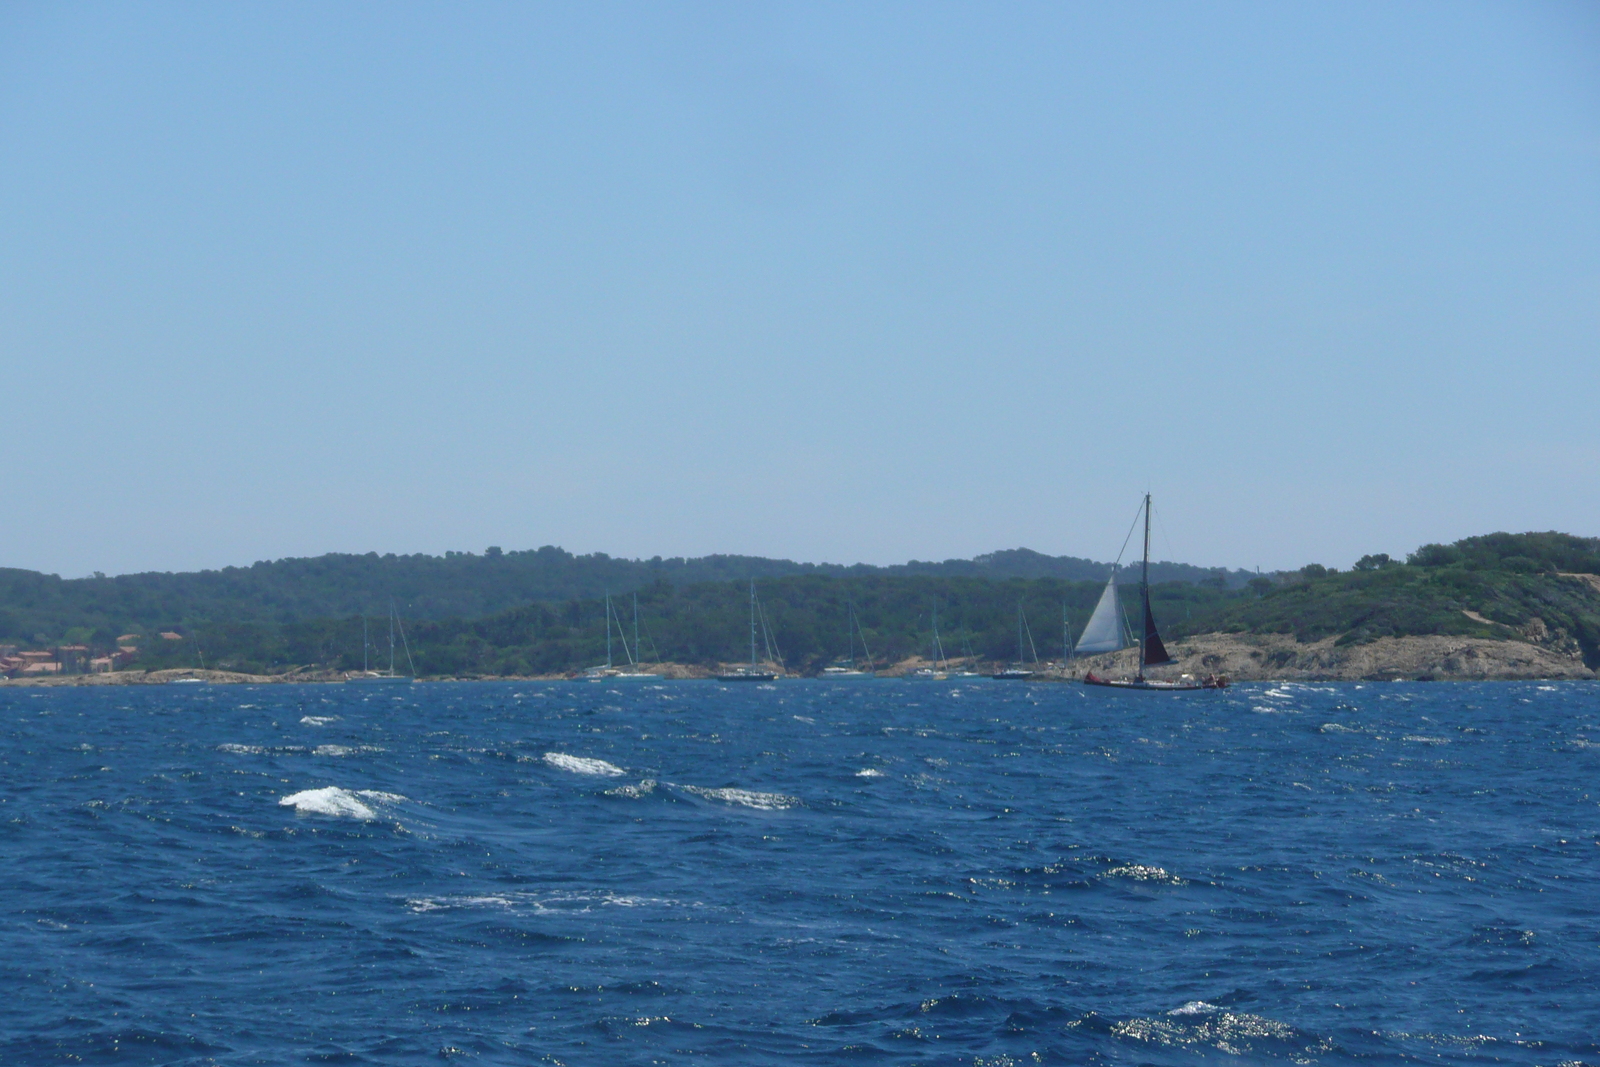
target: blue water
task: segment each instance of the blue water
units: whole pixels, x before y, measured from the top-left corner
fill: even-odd
[[[1582,683],[1247,685],[1224,693],[1140,694],[988,682],[423,684],[400,691],[339,686],[0,690],[0,1064],[157,1064],[579,1064],[942,1063],[1600,1063],[1600,687]]]

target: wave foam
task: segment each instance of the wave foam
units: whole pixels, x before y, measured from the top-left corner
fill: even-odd
[[[1404,735],[1403,740],[1408,742],[1432,744],[1449,744],[1451,739],[1419,735]]]
[[[350,818],[366,821],[377,819],[377,812],[364,801],[390,803],[405,801],[406,797],[397,794],[371,790],[349,791],[335,785],[317,789],[305,790],[279,799],[279,806],[295,807],[298,814]]]
[[[325,726],[340,720],[340,716],[322,716],[306,715],[299,720],[301,724],[313,726]]]
[[[656,786],[656,781],[649,779],[645,779],[634,785],[626,785],[604,790],[605,795],[632,798],[638,798],[653,792]]]
[[[1187,883],[1181,878],[1171,874],[1160,867],[1136,864],[1128,864],[1108,869],[1100,874],[1101,878],[1124,878],[1135,881],[1150,882],[1173,885],[1182,885]]]
[[[856,777],[873,778],[884,777],[884,771],[874,768],[867,768],[856,772]]]
[[[367,745],[355,746],[346,746],[334,744],[317,745],[312,751],[314,755],[328,757],[341,757],[359,753],[381,752],[385,750],[381,747]]]
[[[543,757],[544,761],[551,766],[573,773],[596,776],[615,777],[622,776],[625,772],[622,768],[603,760],[576,756],[555,752],[546,752]]]
[[[581,892],[544,895],[521,891],[504,894],[446,896],[411,898],[405,902],[412,911],[421,913],[444,910],[493,908],[526,910],[538,914],[560,913],[564,914],[591,913],[598,907],[702,907],[699,903],[685,903],[676,899],[625,895],[606,892]]]
[[[696,795],[761,810],[782,810],[796,806],[801,803],[799,798],[776,793],[768,793],[735,788],[706,788],[686,785],[681,788]]]

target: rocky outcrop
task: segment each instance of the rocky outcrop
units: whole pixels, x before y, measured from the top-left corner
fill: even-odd
[[[1416,679],[1455,680],[1596,679],[1596,675],[1574,651],[1518,641],[1448,636],[1383,637],[1368,643],[1339,646],[1335,637],[1302,644],[1291,635],[1210,633],[1186,638],[1168,645],[1176,663],[1151,670],[1151,677],[1222,674],[1236,681],[1267,680],[1359,680]],[[1077,661],[1077,674],[1086,669],[1113,676],[1131,675],[1137,667],[1137,651],[1131,649]]]

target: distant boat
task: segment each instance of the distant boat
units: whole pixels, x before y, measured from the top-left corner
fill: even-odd
[[[937,603],[935,603],[932,614],[932,635],[930,647],[930,661],[933,666],[916,669],[909,676],[917,680],[929,680],[942,681],[948,677],[948,662],[944,654],[937,627]]]
[[[395,668],[395,635],[398,617],[392,600],[389,615],[389,668],[385,671],[370,670],[369,661],[370,642],[366,615],[362,615],[363,633],[363,671],[359,674],[347,674],[345,680],[346,684],[379,685],[411,684],[414,680],[413,676],[399,675]],[[409,664],[411,662],[408,641],[404,643]],[[412,662],[412,671],[414,676],[415,668]],[[404,642],[403,627],[401,633]]]
[[[967,664],[960,670],[950,672],[952,677],[982,677],[981,672],[971,669],[978,664],[978,658],[971,646],[969,636],[963,621],[962,628],[962,637],[963,649]]]
[[[630,649],[620,619],[616,618],[617,637],[621,640],[631,670],[625,671],[613,667],[612,622],[616,614],[611,597],[607,591],[604,598],[607,631],[606,636],[606,664],[602,667],[591,667],[584,672],[584,676],[590,681],[613,680],[625,681],[655,679],[656,675],[638,670],[638,616],[637,593],[633,598],[634,620],[634,646]]]
[[[750,665],[715,675],[716,680],[727,682],[769,682],[777,679],[778,673],[762,667],[757,658],[756,644],[758,620],[764,645],[771,660],[771,640],[764,613],[759,610],[753,578],[750,583]]]
[[[1226,688],[1229,682],[1225,677],[1212,675],[1195,682],[1186,675],[1185,680],[1173,681],[1146,679],[1145,668],[1173,662],[1158,632],[1151,609],[1148,577],[1151,497],[1146,493],[1143,503],[1144,530],[1140,588],[1142,611],[1143,635],[1139,643],[1139,669],[1134,679],[1106,679],[1089,670],[1082,679],[1086,685],[1149,691],[1177,691]],[[1120,604],[1116,592],[1116,569],[1114,564],[1112,574],[1075,650],[1077,654],[1117,651],[1127,646],[1122,625]]]
[[[1033,650],[1032,661],[1036,668],[1038,660],[1036,649],[1034,649],[1030,629],[1027,624],[1022,601],[1018,601],[1018,662],[993,674],[995,680],[1026,680],[1035,676],[1036,671],[1028,667],[1027,650]],[[1026,636],[1026,645],[1023,643]]]
[[[859,636],[867,664],[867,671],[857,668],[854,656],[854,645],[860,626],[853,609],[853,603],[847,600],[847,657],[841,662],[824,668],[819,677],[833,679],[849,679],[870,677],[875,673],[871,656],[863,633]]]
[[[618,671],[614,677],[618,680],[652,680],[658,678],[656,674],[639,670],[642,663],[642,647],[640,640],[638,603],[637,592],[632,595],[633,617],[633,645],[630,652],[624,637],[624,649],[629,652],[630,666],[634,669],[626,671]],[[617,623],[620,637],[622,628],[619,617]]]

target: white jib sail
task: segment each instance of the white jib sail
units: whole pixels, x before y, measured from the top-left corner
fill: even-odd
[[[1075,652],[1079,654],[1115,651],[1125,647],[1120,619],[1115,572],[1113,572],[1084,631],[1075,647]]]

